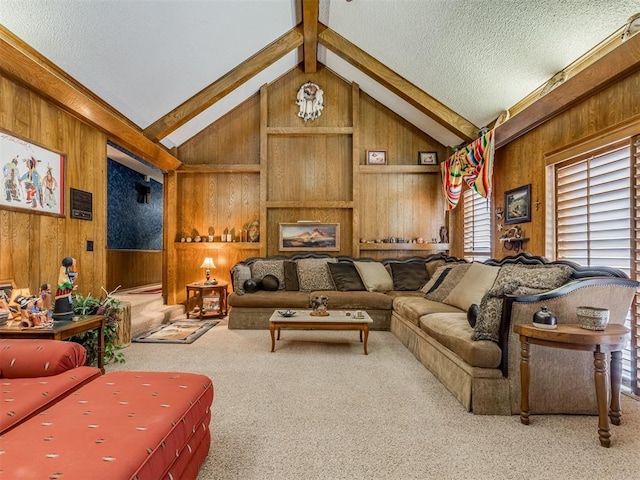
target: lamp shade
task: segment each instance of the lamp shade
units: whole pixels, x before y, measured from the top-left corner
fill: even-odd
[[[213,257],[205,257],[204,261],[203,262],[200,266],[200,268],[205,268],[209,269],[212,268],[216,268],[215,264],[212,258]]]

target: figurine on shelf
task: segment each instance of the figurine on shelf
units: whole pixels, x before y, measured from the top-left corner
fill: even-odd
[[[78,287],[73,285],[77,277],[76,262],[75,258],[70,257],[66,257],[62,260],[62,264],[59,273],[58,281],[53,312],[53,320],[72,320],[74,314],[73,309],[72,292]]]
[[[443,225],[440,229],[439,234],[440,239],[440,243],[449,243],[449,235],[447,227]]]

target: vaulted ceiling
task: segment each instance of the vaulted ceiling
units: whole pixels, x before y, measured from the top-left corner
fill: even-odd
[[[319,62],[350,81],[443,144],[451,147],[475,137],[478,129],[492,123],[506,108],[513,115],[533,101],[547,81],[603,41],[616,47],[622,28],[639,7],[635,0],[183,0],[0,0],[0,25],[116,110],[122,117],[121,122],[139,130],[151,142],[160,142],[163,150],[180,144],[299,63],[308,72],[314,72]],[[150,153],[153,147],[144,147],[143,153]]]

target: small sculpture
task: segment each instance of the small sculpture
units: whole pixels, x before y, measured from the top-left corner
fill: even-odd
[[[310,302],[310,306],[313,311],[309,314],[312,316],[328,316],[329,314],[327,310],[328,308],[328,297],[323,295],[317,296],[311,298]]]
[[[443,225],[440,229],[439,233],[440,239],[440,243],[449,243],[449,236],[447,227]]]
[[[55,298],[53,313],[53,320],[72,320],[74,314],[73,309],[72,292],[78,287],[73,285],[77,277],[76,262],[75,258],[69,257],[65,257],[62,261],[62,265],[59,272],[58,283]]]
[[[297,93],[297,98],[296,102],[299,107],[299,111],[297,115],[305,121],[310,120],[314,120],[320,116],[324,107],[323,98],[324,91],[317,85],[309,81],[300,87]]]

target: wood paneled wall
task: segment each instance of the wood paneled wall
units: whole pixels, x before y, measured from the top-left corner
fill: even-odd
[[[5,77],[0,76],[0,128],[47,148],[64,153],[66,157],[65,198],[65,218],[56,217],[0,207],[0,278],[13,278],[18,287],[29,287],[33,293],[41,283],[48,282],[55,288],[62,258],[66,256],[76,257],[79,271],[77,282],[79,293],[99,295],[106,280],[106,138],[104,134],[71,116],[49,102]],[[93,193],[93,221],[72,220],[69,215],[69,204],[68,191],[70,187]],[[94,251],[87,252],[85,246],[87,240],[94,241]],[[10,159],[0,159],[3,164]]]
[[[111,291],[120,286],[120,289],[125,289],[147,285],[162,283],[162,252],[158,251],[126,250],[118,250],[108,249],[106,254],[107,270],[106,290]]]
[[[604,130],[640,114],[640,72],[636,72],[599,92],[496,151],[494,170],[494,189],[492,197],[493,207],[504,206],[504,192],[531,183],[532,202],[531,222],[520,224],[526,237],[531,238],[525,245],[525,251],[538,255],[545,255],[546,228],[545,230],[545,155],[596,135]],[[462,255],[462,210],[459,205],[452,213],[451,252],[455,255]],[[513,253],[503,249],[498,240],[500,234],[494,226],[493,231],[493,256],[500,258]],[[532,203],[537,201],[541,202],[538,209]]]

